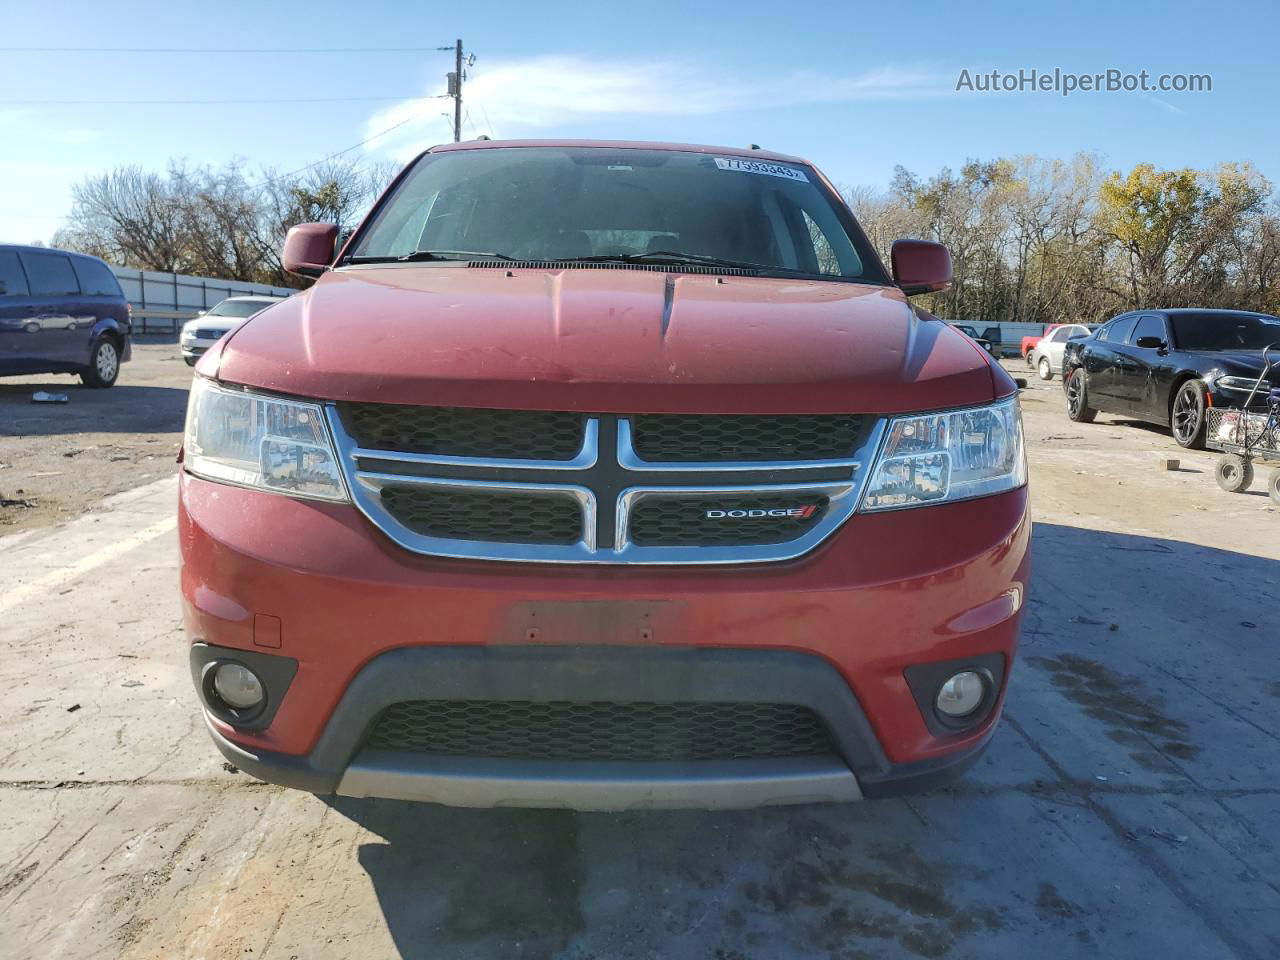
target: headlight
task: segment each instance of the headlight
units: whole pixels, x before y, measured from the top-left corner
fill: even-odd
[[[1015,489],[1025,484],[1027,474],[1020,409],[1016,397],[987,406],[925,415],[896,417],[890,423],[884,445],[875,463],[861,509],[865,511],[911,507],[967,499]]]
[[[184,465],[192,474],[213,480],[274,491],[300,497],[339,501],[348,499],[320,405],[225,389],[198,375],[194,380],[189,401],[185,436]]]
[[[1259,395],[1267,395],[1271,388],[1270,382],[1265,380],[1259,386],[1257,377],[1224,376],[1217,379],[1216,384],[1217,388],[1229,391],[1249,393],[1257,386]]]

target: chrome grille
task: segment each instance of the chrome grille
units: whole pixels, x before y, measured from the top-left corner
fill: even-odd
[[[618,703],[614,702],[446,701],[406,701],[392,705],[379,716],[366,743],[369,748],[412,752],[439,756],[558,761],[690,761],[766,759],[836,753],[823,721],[807,707],[789,704],[714,702]]]
[[[633,418],[633,442],[637,454],[647,460],[657,462],[682,461],[717,461],[826,460],[846,458],[852,455],[862,435],[864,418],[855,416],[791,415],[769,416],[735,415],[641,415]]]
[[[831,535],[856,509],[869,463],[883,434],[883,421],[869,416],[622,415],[434,408],[360,403],[331,405],[327,414],[355,505],[400,546],[420,554],[475,559],[570,563],[725,564],[779,561],[803,555]]]
[[[531,492],[509,493],[472,489],[455,490],[406,486],[384,486],[381,490],[381,498],[389,513],[401,524],[416,533],[432,537],[494,542],[511,541],[535,544],[574,544],[583,532],[579,502],[568,496]]]
[[[398,452],[452,456],[541,460],[569,460],[581,446],[585,416],[577,413],[456,408],[370,403],[338,404],[338,410],[351,436],[360,447]]]
[[[756,495],[734,496],[692,494],[668,497],[654,496],[640,501],[630,513],[630,539],[639,545],[734,545],[782,543],[797,538],[819,521],[826,506],[826,497],[788,495],[763,497]]]

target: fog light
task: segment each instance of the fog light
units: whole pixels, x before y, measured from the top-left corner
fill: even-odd
[[[940,689],[935,702],[938,711],[947,717],[957,719],[970,715],[980,706],[985,696],[985,684],[981,675],[972,671],[963,671],[950,677]]]
[[[264,698],[264,690],[261,681],[253,671],[239,663],[228,662],[217,665],[213,677],[213,688],[217,695],[229,706],[235,709],[246,710],[258,706]]]

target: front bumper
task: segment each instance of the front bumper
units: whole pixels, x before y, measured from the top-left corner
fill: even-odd
[[[601,809],[671,806],[733,807],[879,796],[932,787],[974,763],[992,734],[1016,642],[1027,573],[1026,490],[970,502],[853,518],[821,548],[795,561],[748,568],[587,568],[435,559],[406,553],[393,545],[350,506],[308,502],[203,481],[185,474],[181,478],[180,530],[185,623],[198,651],[216,648],[243,656],[290,657],[298,666],[268,725],[256,730],[234,726],[206,713],[215,742],[232,763],[264,779],[321,793],[394,797],[483,806],[513,804]],[[824,719],[839,748],[830,757],[693,764],[556,764],[397,755],[362,748],[372,719],[391,702],[428,699],[723,699],[731,688],[733,699],[808,704]],[[908,666],[994,656],[1003,664],[995,697],[982,721],[955,734],[930,729],[905,677]]]
[[[212,721],[208,724],[215,743],[228,761],[261,779],[317,793],[433,802],[470,807],[525,806],[597,810],[686,807],[737,808],[883,797],[935,786],[955,778],[978,758],[990,738],[922,766],[890,764],[855,696],[832,666],[810,655],[781,651],[704,650],[643,648],[413,647],[385,652],[363,668],[345,693],[314,749],[304,757],[246,749],[224,736]],[[508,760],[422,755],[364,747],[364,735],[387,704],[415,700],[675,702],[787,702],[812,707],[833,734],[831,754],[776,759],[636,762]],[[199,644],[192,647],[192,674],[222,655],[239,656],[257,668],[256,657]]]

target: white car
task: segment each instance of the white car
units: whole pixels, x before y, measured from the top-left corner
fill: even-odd
[[[188,366],[193,366],[201,355],[220,338],[248,318],[274,303],[280,302],[283,298],[264,296],[232,296],[221,301],[208,311],[203,311],[183,325],[180,336],[181,353]]]
[[[1097,325],[1067,324],[1058,327],[1046,336],[1041,338],[1028,353],[1028,362],[1038,373],[1041,380],[1053,380],[1054,374],[1062,374],[1065,346],[1067,341],[1075,337],[1089,336]]]

